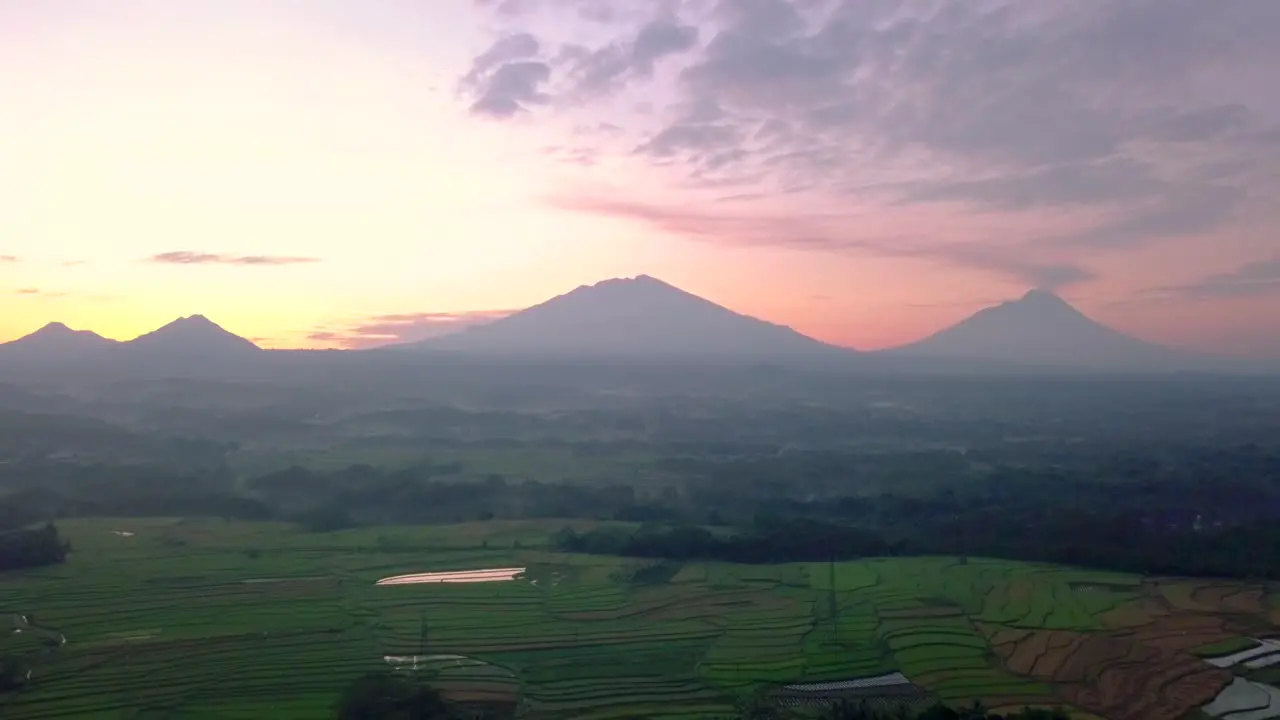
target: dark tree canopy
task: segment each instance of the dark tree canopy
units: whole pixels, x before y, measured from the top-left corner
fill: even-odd
[[[387,672],[368,673],[355,681],[344,690],[337,704],[334,720],[452,720],[459,717],[438,692],[426,684],[416,680]]]
[[[31,568],[62,563],[70,547],[60,537],[56,528],[50,523],[38,528],[20,529],[0,533],[0,571]]]

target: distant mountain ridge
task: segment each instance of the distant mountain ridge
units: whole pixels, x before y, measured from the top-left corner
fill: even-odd
[[[66,376],[70,373],[178,377],[219,377],[260,373],[264,368],[283,378],[303,367],[351,367],[374,373],[380,367],[485,359],[506,363],[541,362],[755,364],[832,367],[879,374],[987,374],[1013,372],[1152,372],[1275,373],[1272,367],[1145,342],[1093,320],[1050,291],[1034,290],[1017,299],[989,307],[920,341],[889,350],[863,352],[824,343],[785,326],[741,314],[652,277],[642,275],[585,285],[509,316],[425,341],[367,351],[267,351],[198,314],[182,318],[124,343],[54,322],[23,338],[0,345],[0,368]]]
[[[156,350],[171,352],[262,351],[253,342],[231,333],[202,315],[193,315],[175,320],[160,328],[123,342],[106,338],[92,331],[74,330],[60,322],[51,322],[33,333],[6,343],[0,343],[0,348],[27,352],[58,353],[93,351],[107,348]]]
[[[938,360],[983,360],[1058,369],[1104,371],[1162,371],[1227,369],[1232,361],[1140,340],[1093,320],[1051,291],[1034,288],[1020,298],[983,309],[955,324],[919,341],[887,351],[890,355]]]
[[[647,275],[630,278],[616,278],[581,287],[499,320],[416,343],[412,347],[469,354],[548,358],[555,357],[653,359],[684,359],[770,361],[843,359],[855,356],[854,350],[830,345],[800,333],[791,328],[738,313]]]
[[[199,314],[176,320],[156,330],[125,342],[108,339],[92,332],[73,330],[61,323],[52,323],[24,337],[0,345],[0,368],[7,372],[77,381],[97,377],[199,377],[241,371],[266,353],[249,340],[236,336]]]

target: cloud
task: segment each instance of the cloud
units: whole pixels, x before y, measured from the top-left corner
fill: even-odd
[[[916,309],[940,309],[963,308],[982,308],[994,306],[1006,301],[1008,298],[980,298],[973,299],[927,303],[909,303],[905,306]]]
[[[552,51],[529,30],[501,33],[486,50],[474,58],[468,71],[459,79],[459,90],[471,101],[471,113],[495,119],[510,119],[537,106],[560,105],[578,105],[613,94],[628,84],[653,78],[660,61],[694,49],[700,36],[698,27],[680,22],[669,3],[657,3],[638,26],[598,42],[564,42]],[[573,8],[577,17],[594,25],[611,25],[632,15],[607,2],[588,2],[584,0],[550,0],[543,2],[478,2],[501,17],[510,18],[534,14],[539,10],[561,11]]]
[[[560,12],[567,11],[578,19],[595,24],[610,24],[626,19],[634,9],[635,4],[626,0],[474,0],[475,6],[483,10],[487,10],[502,18],[513,19],[548,11]]]
[[[362,349],[425,340],[497,320],[517,312],[517,310],[478,310],[452,313],[415,313],[382,315],[371,317],[344,328],[318,330],[308,335],[309,340],[327,345],[350,349]]]
[[[44,299],[53,299],[69,297],[72,293],[60,291],[49,291],[34,287],[23,287],[12,291],[12,295],[28,298],[38,297]]]
[[[1280,59],[1280,4],[1270,0],[1234,0],[1228,5],[1192,0],[1082,0],[1070,3],[1030,3],[1017,0],[713,0],[667,4],[642,19],[613,12],[606,30],[550,21],[588,4],[583,0],[480,4],[503,9],[508,28],[537,29],[541,47],[555,47],[538,76],[542,110],[628,126],[632,155],[695,186],[733,188],[738,195],[822,195],[834,204],[849,196],[893,206],[951,205],[961,220],[995,212],[1054,211],[1028,241],[1068,251],[1096,253],[1209,234],[1239,222],[1245,209],[1280,190],[1280,99],[1263,91]],[[644,93],[626,104],[653,106],[655,122],[639,122],[605,99],[624,90]],[[639,85],[660,58],[676,67],[668,81]],[[530,103],[493,102],[494,114],[509,117]],[[1063,212],[1090,225],[1062,224]],[[566,95],[586,105],[552,101]],[[609,152],[610,144],[600,139],[597,154]]]
[[[522,32],[500,37],[484,52],[473,60],[471,67],[463,81],[468,84],[478,84],[488,73],[508,62],[536,57],[540,50],[540,43],[532,34]]]
[[[782,248],[797,250],[857,254],[888,258],[911,259],[979,270],[1045,289],[1061,289],[1093,279],[1096,273],[1078,264],[1039,256],[1025,244],[926,241],[905,235],[875,236],[860,231],[857,222],[839,214],[805,216],[792,214],[746,216],[698,209],[677,208],[611,199],[576,196],[548,198],[551,205],[578,212],[625,218],[647,224],[660,231],[704,242],[726,245]]]
[[[277,266],[314,263],[320,260],[316,258],[291,256],[269,256],[259,255],[239,256],[188,251],[172,251],[154,255],[147,261],[160,264],[195,265],[209,264],[214,265],[267,266]]]
[[[1248,263],[1234,271],[1209,275],[1193,283],[1157,288],[1146,293],[1147,299],[1181,298],[1195,300],[1237,298],[1280,294],[1280,256]]]
[[[922,182],[908,185],[899,199],[900,203],[948,202],[969,203],[999,210],[1024,210],[1034,208],[1058,206],[1085,206],[1116,203],[1153,197],[1166,189],[1165,184],[1153,176],[1148,168],[1133,159],[1111,158],[1100,161],[1066,163],[1037,168],[1026,172],[1002,173],[979,179],[948,179]]]
[[[1246,191],[1242,188],[1218,185],[1187,185],[1162,194],[1153,201],[1128,208],[1117,217],[1084,231],[1059,238],[1058,243],[1097,249],[1114,249],[1136,246],[1167,238],[1184,237],[1210,233],[1222,225],[1244,199]]]
[[[487,77],[478,96],[470,109],[473,114],[502,119],[514,117],[531,105],[545,104],[550,101],[550,97],[539,88],[550,79],[550,68],[546,63],[535,61],[505,63]]]
[[[580,46],[569,46],[563,51],[571,89],[565,94],[579,102],[613,93],[626,83],[653,78],[657,63],[664,58],[686,52],[695,46],[699,37],[698,27],[682,24],[673,18],[659,17],[640,27],[634,36],[623,41],[611,42],[595,50]]]
[[[0,255],[0,263],[16,263],[20,261],[18,257],[11,255]]]
[[[1239,98],[1226,103],[1206,100],[1184,108],[1169,105],[1201,91],[1211,99],[1212,68],[1280,59],[1258,28],[1280,29],[1274,6],[1246,0],[1225,13],[1205,4],[1160,0],[1115,3],[1098,0],[1053,5],[1007,2],[952,3],[847,1],[813,21],[804,16],[794,3],[762,0],[735,4],[699,61],[686,68],[681,78],[686,95],[715,100],[742,126],[757,128],[772,120],[787,133],[773,155],[820,150],[807,158],[843,156],[834,167],[811,164],[812,171],[826,175],[845,173],[871,154],[881,167],[923,156],[964,172],[983,170],[1015,177],[1046,168],[1051,181],[1055,166],[1087,168],[1089,163],[1118,159],[1136,143],[1209,141],[1249,124],[1253,89],[1238,85]],[[1078,186],[1067,185],[1068,197],[1078,197]]]
[[[538,0],[474,0],[476,6],[486,9],[490,9],[499,15],[516,16],[529,13],[540,4]]]
[[[551,98],[539,89],[551,76],[551,66],[536,59],[541,49],[539,41],[531,34],[522,32],[499,37],[489,48],[474,59],[468,72],[460,80],[459,89],[473,99],[470,109],[472,114],[502,119],[514,117],[529,106],[548,103]]]
[[[611,126],[611,134],[582,132],[555,143],[559,162],[637,169],[636,183],[612,195],[593,187],[586,194],[556,195],[549,202],[560,209],[642,223],[661,233],[732,247],[765,247],[919,261],[1063,291],[1142,261],[1149,272],[1181,277],[1182,258],[1204,255],[1257,259],[1257,239],[1280,222],[1280,96],[1265,92],[1280,61],[1280,1],[1259,0],[1207,3],[1202,0],[1083,0],[1045,4],[1011,0],[689,0],[647,4],[581,0],[483,2],[505,34],[536,35],[539,51],[528,59],[548,66],[536,87],[542,103],[519,103],[533,122],[544,118],[552,128]],[[1265,259],[1248,269],[1158,291],[1167,296],[1201,299],[1272,292]],[[660,21],[670,40],[649,64],[631,65],[639,39]],[[582,16],[591,5],[599,22]]]

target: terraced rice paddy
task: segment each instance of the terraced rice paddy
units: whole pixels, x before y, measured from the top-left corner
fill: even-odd
[[[1239,583],[1154,579],[974,558],[896,558],[844,563],[752,566],[697,562],[642,575],[640,560],[548,553],[543,544],[561,523],[500,523],[307,534],[281,524],[119,520],[67,522],[60,527],[76,549],[65,566],[0,578],[0,655],[21,655],[33,671],[27,689],[0,697],[0,716],[9,719],[179,716],[185,718],[325,718],[340,687],[366,671],[420,673],[456,700],[512,709],[532,718],[708,718],[729,716],[736,696],[765,687],[780,704],[804,706],[852,698],[884,706],[983,700],[989,707],[1066,706],[1112,720],[1173,720],[1197,709],[1231,720],[1276,717],[1267,680],[1278,597],[1270,588]]]

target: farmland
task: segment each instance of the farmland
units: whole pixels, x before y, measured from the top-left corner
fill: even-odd
[[[1253,639],[1279,637],[1276,590],[1256,584],[1136,576],[977,558],[920,557],[753,566],[718,563],[668,563],[552,552],[547,539],[563,522],[519,521],[307,533],[286,524],[163,519],[93,519],[59,523],[74,549],[63,566],[0,575],[0,656],[21,656],[32,673],[26,689],[0,696],[0,716],[17,720],[60,717],[324,718],[339,689],[362,673],[384,668],[423,674],[455,700],[512,707],[533,718],[729,717],[735,697],[764,688],[789,705],[856,696],[891,703],[937,699],[958,704],[980,699],[990,707],[1068,706],[1091,718],[1173,720],[1199,707],[1264,708],[1272,648]],[[491,568],[528,568],[520,578],[503,582],[375,584],[391,576]]]

